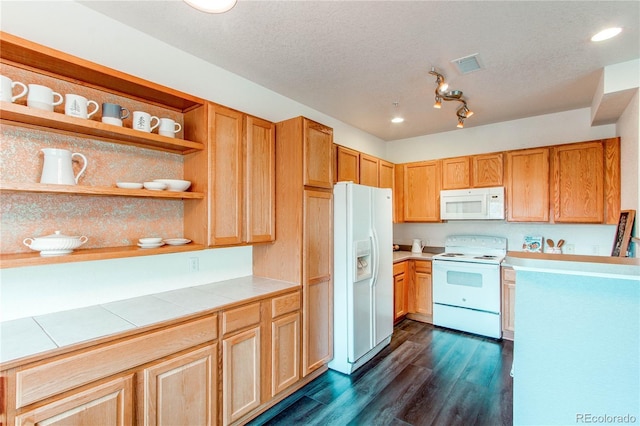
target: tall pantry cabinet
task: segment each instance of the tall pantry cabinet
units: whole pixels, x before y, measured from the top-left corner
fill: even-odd
[[[302,373],[303,377],[324,366],[332,357],[333,290],[332,271],[333,260],[332,147],[333,133],[332,129],[303,117],[296,117],[276,124],[276,239],[274,243],[255,246],[253,250],[253,275],[301,283],[303,299],[302,326]]]

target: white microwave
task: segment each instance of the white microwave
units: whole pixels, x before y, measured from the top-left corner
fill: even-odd
[[[489,187],[487,188],[480,188],[453,190],[442,190],[440,193],[440,215],[442,220],[499,220],[505,218],[504,194],[504,187]]]

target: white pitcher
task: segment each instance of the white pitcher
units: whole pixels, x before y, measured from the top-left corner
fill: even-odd
[[[422,251],[424,247],[421,240],[419,239],[414,239],[411,251],[413,253],[422,253]]]
[[[87,159],[83,154],[77,153],[72,153],[68,150],[51,148],[44,148],[42,151],[45,157],[40,183],[72,185],[76,185],[80,176],[83,174],[87,166]],[[75,155],[83,159],[83,166],[77,176],[74,176],[72,164],[72,160]]]

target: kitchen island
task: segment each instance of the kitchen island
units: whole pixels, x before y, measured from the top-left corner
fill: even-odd
[[[516,270],[518,284],[516,288],[516,333],[514,344],[514,425],[558,425],[582,423],[621,423],[625,419],[634,424],[640,417],[640,259],[520,253],[510,251],[505,261]]]

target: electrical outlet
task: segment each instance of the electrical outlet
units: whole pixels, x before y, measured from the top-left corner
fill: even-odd
[[[593,245],[592,247],[591,245],[591,254],[598,255],[599,255],[600,249],[601,248],[597,245]]]
[[[575,248],[574,244],[565,244],[562,248],[564,253],[567,254],[575,254]]]
[[[188,266],[189,272],[198,272],[199,270],[199,258],[197,257],[192,257],[188,258]]]

